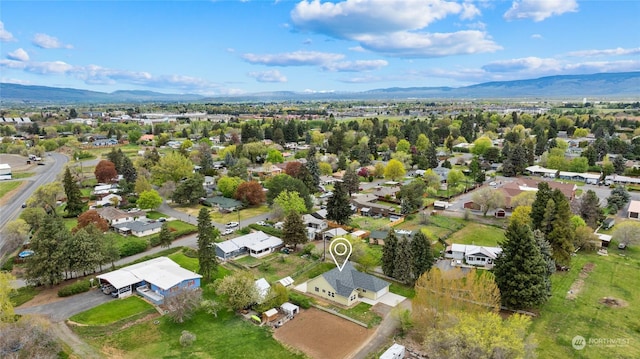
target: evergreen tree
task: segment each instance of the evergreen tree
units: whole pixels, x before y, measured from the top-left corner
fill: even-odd
[[[433,254],[430,241],[422,231],[418,231],[411,241],[412,265],[413,281],[417,280],[420,276],[431,268],[434,262]]]
[[[68,167],[67,167],[65,171],[63,181],[63,185],[67,200],[65,209],[68,214],[72,216],[76,216],[82,213],[84,205],[82,201],[82,194]]]
[[[120,175],[122,169],[123,159],[125,156],[121,150],[117,149],[114,147],[106,156],[109,161],[111,161],[114,165],[116,170]]]
[[[523,309],[535,307],[544,303],[548,298],[546,283],[547,265],[531,231],[530,227],[514,221],[508,227],[505,234],[506,240],[501,243],[502,252],[495,261],[494,269],[495,281],[500,291],[502,302],[507,307],[515,309]]]
[[[393,273],[395,270],[395,265],[396,253],[398,245],[398,240],[393,230],[390,230],[387,236],[384,241],[384,245],[382,253],[382,258],[381,260],[383,273],[387,276],[392,277]]]
[[[352,166],[348,166],[344,174],[343,178],[343,182],[342,182],[350,197],[353,195],[351,194],[358,192],[359,188],[360,180],[359,182],[359,177],[355,170]]]
[[[551,198],[551,190],[547,182],[542,182],[538,184],[538,189],[535,200],[532,205],[531,217],[532,221],[532,230],[541,229],[541,225],[544,219],[544,215],[548,200]]]
[[[556,265],[552,254],[553,252],[550,244],[545,238],[544,234],[541,231],[537,230],[534,233],[534,237],[542,255],[546,265],[545,282],[546,293],[549,298],[551,295],[551,276],[556,270]]]
[[[347,166],[347,158],[345,154],[343,153],[342,152],[339,156],[337,166],[339,170],[346,170]]]
[[[136,182],[137,176],[137,171],[130,158],[126,155],[122,154],[120,168],[116,167],[116,171],[128,182],[132,184]],[[118,151],[122,153],[121,150]]]
[[[552,192],[553,201],[555,204],[555,213],[552,225],[552,230],[546,237],[553,249],[552,256],[556,263],[566,265],[570,263],[571,259],[571,255],[574,250],[574,244],[575,232],[571,224],[571,220],[572,214],[570,208],[569,202],[561,191],[557,189]]]
[[[332,196],[328,199],[327,204],[327,219],[332,220],[338,223],[343,225],[348,223],[352,214],[350,206],[350,202],[346,192],[345,187],[343,183],[336,183]]]
[[[587,225],[592,228],[597,228],[602,220],[604,220],[604,213],[602,208],[600,208],[600,201],[596,193],[592,190],[588,190],[582,197],[580,204],[579,212],[580,216],[584,219]]]
[[[191,176],[185,180],[179,183],[176,188],[172,195],[172,200],[179,204],[183,204],[188,203],[192,205],[198,203],[199,199],[206,196],[206,192],[203,186],[204,181],[204,177],[200,174],[196,173]]]
[[[71,236],[69,232],[64,225],[62,218],[57,216],[53,212],[46,215],[43,219],[38,230],[33,236],[29,247],[34,251],[34,255],[30,257],[26,260],[26,274],[27,282],[38,285],[56,285],[62,281],[64,272],[67,267],[68,261],[65,255],[64,247],[65,243]]]
[[[173,237],[173,233],[169,230],[168,223],[169,222],[164,222],[161,227],[161,230],[159,236],[159,245],[164,248],[169,248],[174,238]]]
[[[285,218],[283,226],[283,242],[288,245],[293,245],[295,250],[298,244],[303,244],[307,242],[307,230],[302,219],[301,215],[295,211],[290,211]]]
[[[410,241],[406,238],[398,241],[396,253],[394,261],[395,261],[393,274],[393,278],[394,278],[404,283],[412,283],[412,267],[413,259]]]
[[[103,232],[97,228],[93,223],[73,233],[70,237],[66,239],[63,246],[67,264],[67,270],[79,276],[92,272],[99,266],[102,260],[101,246],[101,242],[103,238]]]
[[[432,142],[430,146],[427,147],[426,153],[428,168],[437,168],[439,163],[437,156],[437,152],[436,147]]]
[[[313,192],[316,192],[320,184],[320,173],[319,166],[318,162],[316,158],[316,151],[315,147],[311,147],[308,152],[306,159],[307,159],[306,167],[312,179],[313,188],[314,188]]]
[[[199,212],[197,224],[198,230],[198,237],[197,241],[198,247],[199,272],[207,281],[211,279],[212,272],[216,269],[217,261],[215,251],[215,240],[219,235],[218,230],[212,226],[208,208],[202,207]]]

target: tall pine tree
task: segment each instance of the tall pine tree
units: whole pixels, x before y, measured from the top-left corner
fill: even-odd
[[[544,216],[548,201],[551,197],[551,190],[549,186],[546,182],[540,182],[538,185],[538,190],[536,194],[536,197],[532,205],[531,215],[532,223],[532,229],[542,229],[541,226],[543,222]]]
[[[398,246],[398,240],[393,230],[390,230],[387,236],[384,241],[384,245],[382,253],[382,267],[383,273],[387,276],[392,277],[395,269],[395,265],[396,253]]]
[[[161,227],[161,230],[159,236],[159,245],[164,248],[168,248],[170,247],[173,240],[173,234],[170,230],[167,222],[164,222]]]
[[[327,203],[327,219],[332,220],[338,223],[343,225],[348,223],[350,219],[352,213],[348,196],[347,195],[344,184],[340,183],[336,183],[333,194],[329,199]]]
[[[306,158],[307,162],[306,161],[306,166],[311,176],[314,190],[313,192],[317,191],[320,184],[320,171],[318,162],[316,158],[316,149],[312,146],[309,150]]]
[[[76,182],[71,173],[69,168],[67,167],[65,171],[63,181],[63,185],[65,193],[67,200],[65,209],[68,214],[72,216],[76,216],[82,213],[84,205],[82,201],[82,194]]]
[[[51,286],[60,283],[63,279],[63,274],[68,265],[68,259],[66,258],[64,249],[65,243],[71,236],[69,232],[64,225],[62,218],[52,212],[44,216],[38,230],[34,235],[30,244],[30,248],[34,251],[34,255],[30,257],[26,260],[26,277],[28,283],[38,285],[47,285]]]
[[[495,261],[494,269],[495,281],[499,288],[503,304],[509,308],[518,309],[532,308],[542,304],[548,299],[547,281],[548,277],[546,263],[529,226],[515,221],[508,226],[505,234],[506,240],[501,243],[502,252]]]
[[[434,262],[433,254],[430,241],[422,231],[418,231],[412,239],[411,241],[412,263],[412,269],[413,281],[417,280],[420,276],[431,268]]]
[[[288,245],[293,245],[295,250],[297,249],[297,245],[307,242],[307,230],[302,219],[301,215],[294,211],[290,211],[285,218],[283,226],[283,242]]]
[[[198,229],[198,237],[197,241],[198,247],[199,273],[202,274],[205,280],[210,280],[212,272],[216,269],[217,263],[214,241],[219,234],[217,229],[212,226],[208,208],[201,208],[198,217],[197,225]]]
[[[413,258],[411,249],[411,245],[409,240],[405,238],[398,241],[398,244],[394,261],[394,265],[393,278],[404,283],[412,283],[412,268]]]

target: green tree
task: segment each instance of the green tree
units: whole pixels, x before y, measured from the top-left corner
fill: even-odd
[[[410,240],[406,238],[398,241],[396,252],[394,269],[392,277],[403,283],[412,283],[412,271],[413,255]]]
[[[487,212],[493,210],[504,207],[505,205],[505,197],[501,191],[497,191],[491,188],[485,187],[475,192],[472,197],[474,203],[480,206],[484,216],[486,216]]]
[[[145,176],[139,176],[136,180],[134,188],[135,193],[139,194],[145,191],[151,190],[153,189],[150,182],[148,180]]]
[[[313,206],[312,200],[307,187],[302,181],[285,174],[280,174],[270,179],[266,182],[265,187],[267,190],[267,202],[270,206],[274,203],[274,199],[284,190],[293,191],[298,192],[299,196],[304,200],[307,211],[311,209]]]
[[[55,212],[55,208],[57,207],[57,201],[61,198],[64,193],[63,187],[60,182],[50,182],[52,183],[45,184],[38,187],[27,200],[26,204],[28,208],[37,207],[44,209],[47,212]],[[28,220],[27,222],[31,224]]]
[[[152,182],[157,185],[161,185],[166,182],[172,181],[177,183],[184,178],[188,177],[193,171],[193,163],[187,158],[176,152],[171,152],[162,157],[161,157],[156,165],[152,167]]]
[[[71,235],[63,244],[63,250],[65,254],[67,263],[67,270],[78,274],[82,273],[84,276],[88,273],[94,272],[96,268],[100,265],[102,257],[101,254],[101,241],[104,233],[94,225],[92,224],[82,228]]]
[[[552,200],[555,205],[552,209],[552,213],[551,231],[547,233],[546,238],[549,242],[553,250],[552,254],[556,263],[564,265],[568,265],[571,260],[571,255],[574,250],[573,244],[575,235],[575,231],[571,224],[571,218],[572,214],[570,208],[569,202],[561,191],[555,189],[552,193]]]
[[[26,274],[27,282],[38,285],[43,284],[51,286],[60,283],[63,278],[63,273],[67,266],[67,260],[64,249],[64,243],[71,237],[69,232],[65,227],[61,217],[56,216],[53,212],[45,216],[38,230],[32,238],[30,248],[34,251],[34,255],[29,258],[26,262]]]
[[[308,171],[311,176],[313,187],[315,189],[319,188],[320,180],[320,175],[321,171],[320,170],[319,164],[316,158],[316,149],[312,146],[309,150],[306,157],[307,162],[306,163],[306,167]]]
[[[161,230],[159,234],[159,245],[164,248],[169,248],[174,238],[173,239],[173,234],[170,230],[168,226],[168,222],[164,222],[161,227]]]
[[[218,190],[222,193],[224,197],[231,198],[233,197],[236,191],[240,184],[245,181],[238,177],[232,177],[224,176],[219,179],[217,184]]]
[[[215,251],[215,239],[219,237],[219,233],[217,229],[212,226],[209,211],[208,209],[204,207],[200,209],[197,222],[198,232],[198,237],[197,241],[198,247],[199,273],[202,274],[206,281],[210,280],[212,272],[216,270],[217,262]]]
[[[448,188],[452,188],[456,187],[462,183],[465,179],[465,177],[461,170],[452,169],[454,170],[450,170],[447,176],[447,184]]]
[[[266,159],[265,161],[271,163],[282,163],[284,162],[284,158],[282,154],[279,150],[273,148],[268,150],[267,154]]]
[[[163,201],[162,197],[158,193],[158,192],[152,189],[152,190],[145,191],[139,194],[139,197],[136,203],[137,206],[142,209],[152,209],[152,210],[157,208],[161,205]]]
[[[281,209],[283,214],[286,216],[293,212],[298,213],[302,213],[306,212],[306,207],[304,201],[297,192],[292,191],[284,190],[276,197],[274,201],[274,205]]]
[[[82,194],[79,188],[70,171],[69,167],[67,167],[64,174],[63,185],[67,200],[65,209],[67,213],[72,216],[76,216],[82,212],[84,205],[82,201]]]
[[[609,212],[615,213],[619,210],[623,208],[629,202],[630,198],[629,194],[623,186],[619,185],[612,190],[610,195],[607,199],[607,207],[609,208]]]
[[[430,241],[423,232],[419,230],[414,236],[411,241],[412,265],[412,271],[414,280],[417,280],[420,276],[431,268],[434,262],[434,259]]]
[[[15,320],[14,313],[14,309],[13,305],[11,301],[11,293],[13,290],[11,283],[15,278],[10,272],[0,271],[0,326],[3,323],[13,322]]]
[[[286,215],[283,227],[283,242],[288,245],[293,245],[296,251],[298,244],[302,244],[307,242],[307,231],[302,219],[301,215],[295,211],[291,211]]]
[[[233,310],[239,310],[244,309],[258,302],[260,295],[255,285],[253,274],[248,271],[237,271],[220,279],[215,282],[216,292],[229,307]]]
[[[537,229],[541,229],[548,201],[551,197],[552,191],[547,182],[540,182],[538,185],[538,190],[534,201],[531,206],[532,208],[531,212],[532,226],[533,230]]]
[[[331,220],[343,225],[349,223],[352,212],[350,207],[350,203],[344,184],[340,183],[336,183],[334,188],[333,195],[328,199],[327,204],[327,219]]]
[[[204,176],[198,173],[195,173],[177,185],[175,190],[172,196],[173,201],[179,204],[183,204],[187,203],[193,205],[197,203],[201,198],[206,197],[206,191],[203,186],[204,180]]]
[[[359,177],[355,170],[352,166],[348,166],[344,173],[343,180],[343,184],[349,195],[350,198],[353,193],[357,193],[359,190],[360,180],[359,182]]]
[[[383,247],[381,264],[383,272],[386,276],[392,277],[395,270],[396,253],[398,249],[398,240],[393,230],[390,230],[387,236],[384,241],[384,247]]]
[[[472,153],[478,155],[478,156],[482,156],[486,153],[489,148],[493,146],[493,143],[491,139],[487,136],[481,136],[473,142],[473,144]]]
[[[403,152],[408,153],[410,149],[411,145],[406,139],[402,139],[397,143],[396,147],[396,151],[399,152]]]
[[[585,221],[588,226],[592,228],[597,228],[604,219],[604,212],[600,205],[600,201],[596,193],[592,190],[588,190],[582,197],[580,201],[579,214]]]
[[[406,172],[403,163],[395,159],[391,159],[386,166],[384,170],[384,177],[388,179],[395,180],[404,176]]]
[[[515,222],[508,225],[505,235],[507,239],[501,243],[502,252],[495,261],[494,270],[496,284],[499,288],[503,304],[509,308],[518,309],[525,309],[539,306],[547,300],[550,294],[546,286],[548,275],[545,261],[529,226]]]

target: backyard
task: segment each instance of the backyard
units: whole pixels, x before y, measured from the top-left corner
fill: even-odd
[[[498,246],[499,242],[504,239],[504,230],[500,228],[477,223],[467,223],[465,227],[455,232],[447,238],[447,243],[451,244],[455,243],[460,244],[466,244],[482,246],[489,246],[493,247]]]

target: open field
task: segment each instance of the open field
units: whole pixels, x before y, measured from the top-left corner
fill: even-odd
[[[475,223],[468,223],[465,227],[451,235],[446,241],[450,244],[454,243],[461,244],[469,244],[483,246],[489,246],[496,247],[500,241],[504,240],[504,230],[496,227]]]
[[[571,270],[554,274],[552,278],[553,296],[540,310],[540,317],[534,318],[530,331],[538,342],[538,357],[543,358],[567,358],[571,357],[590,358],[640,358],[640,294],[637,289],[640,285],[640,278],[637,274],[640,269],[640,248],[632,247],[625,251],[618,250],[615,242],[610,245],[609,256],[602,256],[592,253],[580,253],[572,259]],[[593,263],[593,268],[584,279],[581,289],[574,285],[585,265]],[[572,348],[572,339],[578,334],[586,339],[586,347],[579,351]],[[619,306],[603,303],[604,297],[617,299]],[[570,295],[576,299],[568,299],[567,293],[571,289],[575,291]]]
[[[313,308],[303,311],[292,320],[274,332],[274,338],[290,346],[299,349],[314,359],[326,359],[345,358],[358,349],[373,332],[339,317]]]
[[[305,259],[295,254],[285,255],[287,254],[273,254],[265,260],[261,261],[259,265],[256,266],[257,263],[247,264],[252,266],[251,270],[256,278],[264,277],[270,283],[274,282],[284,277],[293,275],[302,271],[306,268],[310,266],[315,262],[309,259]]]
[[[87,325],[105,325],[110,324],[135,315],[147,312],[151,313],[155,312],[153,306],[136,295],[124,299],[108,302],[94,308],[78,314],[71,317],[70,320],[77,323]]]
[[[7,195],[11,192],[16,191],[19,186],[24,182],[22,181],[12,181],[8,182],[0,182],[0,200],[6,195]]]

